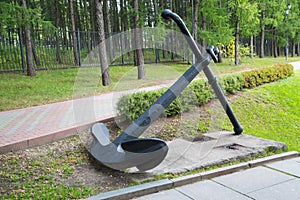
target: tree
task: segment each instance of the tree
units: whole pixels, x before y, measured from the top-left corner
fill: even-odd
[[[232,14],[232,24],[234,28],[235,32],[234,34],[235,38],[235,64],[238,65],[240,64],[239,53],[239,42],[241,34],[244,33],[244,35],[247,35],[257,25],[258,19],[257,15],[258,13],[257,4],[248,0],[231,0],[229,1],[228,2],[228,8],[231,10]]]
[[[201,41],[201,45],[205,48],[206,44],[218,46],[221,49],[232,40],[233,36],[233,29],[230,25],[230,21],[231,13],[228,11],[227,6],[223,1],[217,0],[205,1],[201,0],[199,8],[201,19],[200,24],[201,22],[201,27],[198,31],[198,37]],[[220,52],[218,60],[221,62],[222,56]]]
[[[291,4],[291,8],[288,12],[288,16],[286,13],[285,26],[286,30],[288,39],[289,46],[291,46],[291,56],[294,57],[296,53],[296,47],[298,50],[298,56],[299,54],[299,46],[300,38],[299,31],[300,21],[299,17],[300,13],[300,5],[299,1],[295,0],[291,0],[289,3]],[[285,10],[288,10],[287,5],[284,5]]]
[[[193,34],[192,32],[194,40],[197,41],[198,31],[197,33],[198,25],[198,12],[199,2],[198,0],[194,0],[193,11],[193,22],[192,26]]]
[[[74,11],[73,0],[69,0],[70,17],[71,27],[72,38],[73,48],[74,59],[75,65],[79,65],[79,59],[78,55],[77,40],[76,32],[75,21],[75,16]]]
[[[59,0],[55,0],[54,3],[54,12],[56,17],[55,18],[55,25],[57,29],[55,33],[56,41],[56,59],[59,63],[63,63],[62,62],[60,54],[60,39],[59,32],[60,20],[61,16],[60,18]]]
[[[259,56],[260,58],[264,58],[264,51],[265,35],[265,5],[266,7],[265,3],[262,3],[260,9],[261,7],[260,12],[260,29],[261,27],[260,36],[260,51]]]
[[[27,75],[30,76],[36,76],[36,72],[34,68],[33,54],[32,49],[31,33],[30,29],[30,25],[31,24],[27,23],[25,25],[25,41],[26,55],[27,71]],[[20,3],[21,6],[25,9],[27,9],[26,2],[26,0],[21,0]],[[26,19],[27,17],[26,13],[22,16]]]
[[[137,0],[132,0],[134,10],[133,14],[133,18],[134,36],[134,41],[135,45],[136,65],[138,69],[138,79],[144,79],[145,77],[144,59],[142,47],[143,45],[142,46],[143,41],[141,29],[140,28],[139,15],[138,10],[139,12],[139,1]]]
[[[96,0],[96,13],[98,32],[100,42],[99,47],[99,53],[101,68],[102,80],[102,84],[105,86],[110,85],[110,77],[108,65],[107,60],[106,50],[105,39],[104,27],[103,18],[103,0]]]

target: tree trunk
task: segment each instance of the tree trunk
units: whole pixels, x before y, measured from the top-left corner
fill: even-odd
[[[296,57],[295,56],[296,49],[294,40],[292,40],[291,47],[292,45],[292,50],[291,55],[292,57]]]
[[[115,0],[110,0],[111,4],[111,8],[110,13],[112,13],[112,18],[111,22],[113,35],[114,35],[120,32],[120,20],[119,16],[118,9],[117,1]],[[120,41],[116,38],[118,37],[113,37],[112,40],[113,45],[110,47],[112,51],[113,59],[115,56],[116,52],[120,52],[121,50],[121,46]]]
[[[198,12],[199,2],[198,0],[194,0],[193,11],[193,19],[194,19],[193,23],[192,27],[193,25],[193,37],[196,42],[197,40],[198,31],[197,33],[198,27]]]
[[[79,13],[79,8],[78,4],[82,4],[81,3],[80,1],[82,0],[75,0],[77,1],[73,2],[73,7],[74,17],[76,30],[82,30],[82,25],[83,23],[81,21],[81,17],[82,17]]]
[[[250,54],[252,59],[254,56],[254,47],[253,49],[254,45],[254,37],[255,36],[251,35],[250,40]]]
[[[264,43],[265,37],[265,26],[263,25],[261,25],[261,36],[260,49],[260,53],[259,57],[262,58],[264,58],[264,45],[265,41]],[[264,20],[265,16],[265,14],[263,10],[261,17],[262,17],[262,21]]]
[[[192,35],[195,41],[197,42],[198,28],[198,10],[199,2],[198,0],[194,0],[193,10],[192,23]],[[192,63],[193,63],[197,62],[195,60],[195,56],[196,55],[192,54]],[[189,55],[188,56],[189,58]]]
[[[159,7],[163,9],[164,9],[165,4],[164,0],[159,0]]]
[[[297,55],[300,56],[300,43],[298,43],[297,46]]]
[[[99,39],[100,39],[99,49],[99,53],[101,68],[102,80],[102,84],[105,86],[110,85],[110,77],[108,65],[107,60],[106,50],[105,39],[104,27],[103,16],[103,0],[96,0],[96,14],[98,30]]]
[[[152,20],[151,22],[152,18],[151,20],[152,13],[151,2],[145,2],[146,5],[145,5],[147,9],[146,13],[147,11],[147,23],[148,27],[152,27]]]
[[[25,41],[26,55],[27,73],[28,76],[36,76],[36,72],[34,68],[33,53],[32,49],[31,34],[30,27],[28,23],[25,27]],[[21,0],[21,6],[25,8],[23,9],[26,9],[26,0]],[[26,20],[26,15],[24,17]]]
[[[156,27],[158,23],[158,7],[157,0],[153,0],[154,15],[154,27]]]
[[[35,42],[31,39],[32,52],[34,60],[36,64],[36,66],[40,66],[41,64],[39,57],[37,54],[34,43]]]
[[[240,30],[240,22],[239,17],[236,22],[236,26],[235,41],[235,65],[240,65],[239,54],[239,49],[238,51],[239,46],[239,42]]]
[[[264,58],[264,47],[265,41],[264,43],[265,37],[265,33],[264,26],[261,31],[261,35],[260,48],[260,53],[259,57],[262,58]]]
[[[134,0],[134,9],[136,12],[134,15],[134,22],[135,26],[134,33],[135,46],[136,52],[136,58],[138,70],[138,79],[144,79],[145,77],[144,59],[142,47],[143,47],[143,42],[142,33],[139,24],[139,15],[138,13],[139,9],[138,0]]]
[[[109,10],[108,0],[102,0],[103,4],[102,6],[103,12],[102,11],[103,15],[104,31],[104,36],[106,40],[107,46],[110,48],[107,51],[108,54],[107,57],[109,59],[109,63],[112,63],[113,59],[113,47],[110,33],[114,31],[113,30],[111,26],[111,22],[109,16],[110,11]]]
[[[60,18],[59,1],[57,0],[55,0],[54,4],[55,8],[55,25],[57,29],[56,33],[55,31],[56,48],[56,61],[61,64],[62,62],[60,54],[60,39],[59,30],[60,22]]]
[[[276,28],[274,31],[274,45],[273,46],[274,50],[273,48],[274,56],[276,59],[278,56],[278,45],[277,36],[278,32]]]
[[[95,47],[96,42],[95,35],[95,29],[96,31],[95,24],[95,2],[96,1],[92,0],[89,2],[91,3],[90,10],[91,27],[92,31],[92,48]]]
[[[84,8],[86,24],[86,31],[87,45],[88,53],[90,53],[92,49],[91,44],[91,35],[90,30],[91,32],[90,27],[90,20],[88,12],[88,4],[89,4],[87,0],[84,0]]]
[[[125,29],[124,24],[125,10],[124,5],[124,1],[127,1],[125,0],[120,0],[120,4],[119,2],[120,8],[120,14],[121,22],[120,20],[121,29],[122,33]]]
[[[79,59],[78,55],[77,40],[76,31],[75,22],[75,18],[73,4],[73,0],[69,0],[70,13],[71,29],[72,39],[73,49],[74,59],[75,65],[79,65]]]
[[[204,32],[206,29],[206,19],[202,11],[201,13],[201,18],[202,22],[201,24],[201,28]],[[201,39],[201,44],[203,48],[206,48],[207,44],[206,44],[205,40]]]

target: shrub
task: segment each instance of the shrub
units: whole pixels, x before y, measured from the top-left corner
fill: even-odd
[[[117,108],[118,112],[121,116],[131,120],[135,120],[159,98],[167,89],[160,89],[160,90],[144,92],[138,92],[131,94],[125,95],[121,97],[117,104]],[[197,106],[197,99],[191,88],[186,88],[168,107],[165,111],[165,116],[173,116],[186,111],[190,110],[193,106]]]
[[[293,69],[292,65],[288,64],[282,64],[250,71],[218,77],[218,81],[224,92],[225,93],[233,94],[245,88],[250,88],[291,76],[293,73]],[[215,97],[211,87],[206,79],[200,79],[192,82],[169,106],[165,111],[165,116],[173,116],[183,112],[191,109],[195,106],[199,106],[206,103]],[[117,108],[118,112],[121,116],[131,120],[135,120],[159,98],[167,89],[160,89],[160,90],[145,92],[139,92],[122,96],[117,104]]]
[[[131,94],[128,94],[121,97],[117,104],[117,109],[120,115],[125,117],[131,120],[134,120],[140,116],[150,105],[154,103],[157,98],[163,93],[162,90],[158,90],[154,91],[144,92],[139,92]]]
[[[197,105],[199,106],[206,103],[212,98],[212,94],[210,85],[208,84],[207,80],[203,79],[199,79],[201,80],[197,80],[191,83],[189,87],[191,88],[196,96],[197,100]]]
[[[225,94],[229,93],[230,94],[234,94],[238,91],[239,91],[243,88],[244,84],[244,78],[242,74],[238,73],[236,74],[226,75],[219,78],[218,77],[218,81],[223,90]]]
[[[244,78],[244,87],[247,88],[252,88],[263,84],[266,83],[272,82],[281,79],[286,78],[292,75],[293,73],[293,66],[289,64],[281,64],[273,66],[262,68],[250,71],[245,72],[241,72]]]

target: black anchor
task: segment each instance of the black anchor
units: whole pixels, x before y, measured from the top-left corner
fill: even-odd
[[[130,125],[112,142],[110,142],[110,135],[108,130],[103,123],[97,123],[92,126],[91,130],[94,140],[92,143],[90,151],[95,158],[103,164],[111,168],[119,170],[123,170],[127,168],[136,167],[141,171],[145,171],[154,168],[162,162],[168,153],[168,146],[164,140],[153,138],[138,138],[164,111],[179,95],[196,76],[203,70],[217,97],[220,101],[234,128],[235,134],[240,134],[243,130],[232,110],[215,77],[210,69],[208,65],[210,63],[211,57],[216,63],[217,59],[215,54],[219,53],[212,47],[207,48],[207,54],[202,54],[188,30],[182,19],[175,13],[168,9],[167,9],[162,12],[162,17],[165,19],[171,19],[176,22],[186,39],[196,58],[196,63],[191,66],[179,79],[140,116]]]

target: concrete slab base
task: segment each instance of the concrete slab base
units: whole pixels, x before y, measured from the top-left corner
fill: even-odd
[[[168,143],[169,149],[168,155],[160,165],[148,172],[155,174],[173,173],[175,174],[205,167],[217,165],[256,156],[263,153],[267,150],[285,150],[286,146],[284,143],[268,140],[244,134],[238,135],[234,135],[229,132],[217,132],[213,133],[208,133],[204,135],[205,137],[204,141],[196,141],[192,142],[181,139],[177,139]],[[130,169],[129,172],[137,172],[137,169]]]

